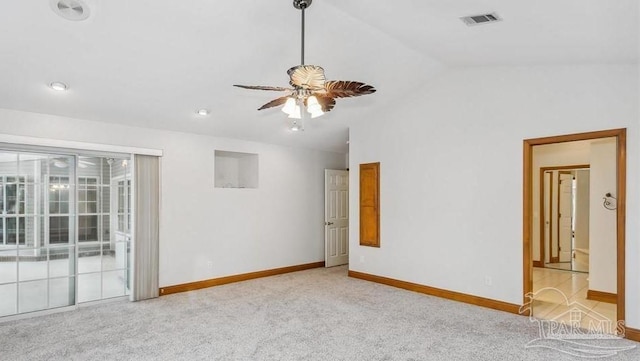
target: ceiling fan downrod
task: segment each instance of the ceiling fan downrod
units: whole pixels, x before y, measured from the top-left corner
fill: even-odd
[[[301,65],[305,64],[304,58],[305,42],[305,9],[311,6],[312,0],[293,0],[293,4],[295,8],[301,10]]]

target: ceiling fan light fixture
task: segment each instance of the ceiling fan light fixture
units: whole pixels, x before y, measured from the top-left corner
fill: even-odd
[[[307,112],[310,113],[312,118],[315,118],[320,116],[324,114],[322,110],[322,108],[317,99],[317,97],[312,95],[308,98],[307,99]]]
[[[313,112],[309,111],[310,115],[311,113],[311,118],[316,118],[321,116],[325,113],[324,112],[320,110],[318,111]]]
[[[294,105],[294,106],[293,110],[289,113],[289,118],[294,119],[301,119],[301,107],[298,105]]]
[[[372,86],[358,81],[327,80],[323,68],[316,65],[305,64],[305,11],[312,4],[312,0],[293,0],[293,6],[301,12],[301,54],[300,65],[292,67],[286,71],[290,79],[289,83],[290,87],[233,85],[240,88],[260,90],[288,92],[287,94],[272,100],[258,108],[259,111],[265,109],[282,106],[281,110],[292,119],[309,119],[306,113],[310,114],[310,118],[316,118],[332,110],[336,103],[335,99],[353,97],[375,93],[376,89]],[[290,129],[297,132],[299,123],[293,122]]]
[[[289,97],[286,101],[284,107],[283,105],[282,111],[287,114],[290,115],[295,111],[296,105],[296,101],[293,97]]]
[[[294,119],[289,129],[294,132],[304,131],[304,128],[301,120],[295,119]]]

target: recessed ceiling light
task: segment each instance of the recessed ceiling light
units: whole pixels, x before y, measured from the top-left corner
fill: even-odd
[[[51,89],[58,91],[65,91],[68,89],[68,85],[62,82],[57,82],[51,82],[49,85]]]
[[[209,114],[210,112],[210,110],[206,109],[202,108],[204,109],[200,109],[196,111],[197,114],[201,116],[205,116]]]
[[[57,14],[63,18],[67,20],[76,21],[81,21],[86,19],[89,17],[90,13],[89,9],[85,3],[81,0],[49,0],[52,10]]]

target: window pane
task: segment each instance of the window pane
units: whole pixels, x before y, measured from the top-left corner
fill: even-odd
[[[21,313],[47,309],[47,301],[48,297],[47,292],[47,288],[48,280],[40,280],[38,281],[33,281],[20,283],[18,284],[19,298],[18,311]]]
[[[101,269],[101,259],[100,246],[96,244],[89,245],[85,244],[79,245],[78,260],[78,273],[82,273],[99,272]]]
[[[16,282],[17,280],[17,262],[16,251],[15,250],[11,251],[4,251],[0,252],[0,284]],[[4,294],[0,293],[0,299],[4,297]]]
[[[6,210],[5,210],[7,214],[14,214],[16,213],[17,203],[17,185],[15,184],[7,184],[5,187],[6,197],[6,201],[7,205]],[[7,179],[13,178],[15,177],[7,177]]]
[[[127,242],[116,242],[113,249],[110,244],[104,244],[103,250],[102,267],[103,270],[110,270],[125,269],[127,266],[127,261],[128,253],[127,246],[128,246]]]
[[[20,182],[34,183],[37,177],[36,172],[43,168],[46,169],[48,161],[47,156],[43,155],[35,154],[19,154],[19,166],[18,173],[20,176]]]
[[[110,216],[105,214],[102,218],[101,230],[102,234],[102,241],[106,243],[110,242],[111,238],[110,225]]]
[[[75,272],[75,264],[74,259],[75,247],[55,247],[49,249],[49,277],[73,276]]]
[[[49,213],[54,214],[58,214],[59,212],[59,202],[58,202],[53,201],[49,203]]]
[[[102,290],[103,294],[102,298],[108,298],[121,296],[125,295],[125,270],[115,271],[103,272],[103,288]]]
[[[60,200],[59,193],[59,189],[56,184],[52,184],[50,185],[49,194],[49,201],[52,202],[57,202]]]
[[[70,306],[75,304],[75,280],[73,276],[68,278],[49,279],[49,288],[50,292],[49,299],[49,308]]]
[[[60,193],[59,196],[60,202],[69,202],[69,191],[68,184],[66,184],[67,188],[64,188],[60,189]]]
[[[0,298],[0,316],[12,315],[17,313],[17,284],[13,283],[13,284],[0,285],[0,295],[3,295]]]
[[[101,297],[101,273],[93,273],[89,274],[82,274],[78,276],[78,302],[85,302],[95,300],[99,300]]]
[[[7,244],[17,245],[18,239],[21,246],[25,244],[25,217],[5,217],[6,223],[7,233]]]
[[[17,237],[16,222],[17,224],[16,218],[12,217],[9,217],[5,219],[6,225],[6,234],[7,238],[6,240],[6,244],[11,244],[16,245],[17,243]]]
[[[25,186],[24,184],[20,184],[18,185],[18,189],[17,204],[18,202],[17,209],[17,213],[22,214],[26,213],[25,212]]]
[[[53,216],[49,218],[49,240],[50,244],[69,243],[70,236],[69,221],[69,216]]]
[[[98,241],[98,229],[97,225],[98,221],[98,216],[92,215],[94,216],[79,216],[78,234],[78,238],[80,242],[87,241]]]
[[[90,201],[97,201],[97,188],[94,186],[89,186],[87,190],[87,200]]]
[[[85,202],[87,199],[86,190],[81,187],[78,192],[78,201],[81,202]]]
[[[26,233],[25,226],[26,220],[25,222],[25,217],[19,217],[18,219],[17,217],[18,227],[18,232],[19,244],[21,245],[25,245],[26,243]]]
[[[35,253],[35,250],[23,250],[19,252],[20,256],[19,267],[19,281],[34,280],[43,279],[47,278],[48,261],[46,251],[41,254]]]

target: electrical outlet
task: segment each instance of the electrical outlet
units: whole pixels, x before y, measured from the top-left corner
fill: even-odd
[[[492,286],[492,278],[489,276],[485,276],[485,285],[488,286]]]
[[[361,254],[360,259],[360,263],[364,263],[365,261],[365,256],[362,256]]]
[[[213,261],[208,261],[207,263],[207,267],[210,269],[213,269]]]

